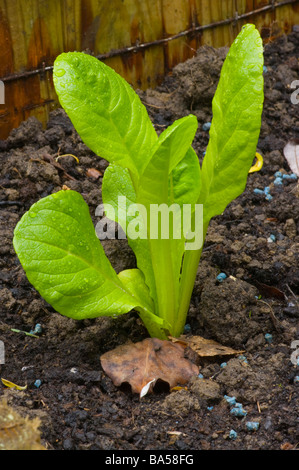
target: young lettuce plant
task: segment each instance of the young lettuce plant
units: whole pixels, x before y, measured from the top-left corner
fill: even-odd
[[[166,340],[169,335],[176,337],[183,332],[204,239],[211,218],[222,213],[228,204],[243,192],[255,153],[260,130],[263,104],[263,49],[261,37],[253,25],[247,24],[231,46],[222,68],[220,80],[212,104],[213,116],[208,147],[201,168],[196,154],[191,145],[197,129],[197,118],[191,114],[178,120],[158,136],[140,99],[126,81],[110,68],[93,57],[82,53],[63,53],[57,57],[54,66],[54,84],[60,101],[82,139],[91,150],[110,163],[103,177],[102,194],[106,215],[121,226],[136,256],[137,268],[125,270],[116,275],[96,234],[87,205],[80,194],[72,190],[60,191],[42,199],[33,205],[16,226],[13,241],[15,250],[29,280],[42,296],[57,312],[75,319],[81,319],[124,314],[133,309],[137,311],[151,336]],[[189,215],[188,223],[182,225],[181,214]],[[199,230],[199,208],[204,207]],[[153,213],[157,216],[153,224]]]

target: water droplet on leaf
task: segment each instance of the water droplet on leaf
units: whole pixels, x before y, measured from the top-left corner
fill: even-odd
[[[65,73],[65,70],[63,69],[58,69],[55,71],[55,75],[58,77],[62,77]]]

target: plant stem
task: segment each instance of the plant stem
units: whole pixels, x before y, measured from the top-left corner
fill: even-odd
[[[180,303],[177,316],[177,321],[175,327],[175,332],[174,336],[176,337],[182,334],[185,324],[189,308],[199,263],[203,247],[202,243],[202,247],[198,250],[190,250],[185,252],[183,263],[181,279],[180,290]],[[205,238],[209,222],[204,222],[203,231],[203,243],[204,243]]]
[[[167,321],[170,325],[174,325],[175,319],[175,283],[173,274],[171,253],[170,248],[170,240],[163,239],[159,239],[155,240],[150,240],[151,257],[155,279],[158,305],[158,310],[157,315],[161,318]]]

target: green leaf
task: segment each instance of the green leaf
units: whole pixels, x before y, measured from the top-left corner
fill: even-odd
[[[197,129],[197,120],[195,116],[190,115],[174,122],[167,130],[162,133],[153,148],[151,158],[140,179],[138,189],[136,194],[138,203],[143,205],[146,209],[146,223],[151,257],[157,295],[157,314],[162,318],[167,318],[174,329],[175,327],[175,320],[178,303],[178,290],[182,258],[184,251],[185,241],[181,231],[172,228],[171,218],[168,213],[173,212],[169,206],[169,192],[170,176],[190,148]],[[181,218],[181,210],[174,206],[173,219]],[[160,233],[164,225],[165,234]],[[160,210],[162,209],[161,222],[159,216]],[[166,232],[168,225],[168,235]]]
[[[191,115],[176,122],[160,136],[158,145],[154,145],[152,161],[145,170],[140,182],[138,198],[138,203],[143,204],[147,212],[150,213],[150,204],[155,203],[164,203],[168,206],[172,204],[193,204],[197,201],[199,193],[200,173],[198,158],[191,146],[197,127],[197,119]],[[184,252],[184,239],[182,235],[180,240],[172,240],[171,230],[169,240],[158,240],[150,241],[150,226],[151,220],[138,218],[140,226],[139,231],[143,228],[146,233],[146,239],[138,238],[131,238],[127,228],[137,218],[129,215],[129,207],[137,204],[137,197],[128,170],[115,165],[109,165],[105,172],[103,180],[102,194],[107,217],[119,223],[127,235],[129,244],[135,253],[138,267],[142,272],[155,304],[155,312],[159,311],[157,291],[157,281],[153,267],[153,260],[156,256],[154,246],[158,245],[161,249],[164,257],[170,257],[177,282],[179,281],[182,257]],[[167,280],[163,278],[158,289],[161,290],[170,292],[167,288]],[[124,197],[126,202],[125,208],[119,203],[119,196]],[[144,190],[152,193],[148,194],[148,198],[143,198]],[[172,269],[170,264],[168,271],[166,278],[171,275]],[[164,185],[165,190],[163,198],[161,189]],[[146,187],[145,181],[149,181],[149,188]],[[152,179],[148,174],[156,173]],[[175,298],[175,292],[171,296]]]
[[[148,164],[145,168],[139,182],[137,193],[138,202],[146,205],[153,204],[168,203],[168,179],[170,174],[180,162],[186,154],[190,147],[194,138],[198,124],[195,116],[189,115],[176,121],[164,131],[160,135],[157,141],[151,151],[151,158]]]
[[[139,173],[144,169],[150,157],[149,150],[157,139],[157,135],[150,120],[146,109],[135,92],[125,80],[112,69],[94,57],[80,52],[67,52],[58,56],[54,63],[53,81],[61,104],[67,113],[85,144],[98,155],[110,162],[116,163],[129,169],[133,175],[134,183],[137,183]]]
[[[260,129],[263,104],[263,47],[261,37],[253,24],[244,26],[229,51],[222,68],[220,79],[212,104],[213,116],[208,147],[203,162],[201,174],[202,187],[198,203],[203,203],[203,230],[204,238],[211,218],[222,213],[228,204],[242,193],[245,187],[249,170],[255,155]],[[182,330],[188,310],[202,248],[195,251],[187,251],[184,256],[180,290],[180,304],[178,316]]]
[[[248,173],[254,159],[260,130],[263,104],[263,46],[261,38],[254,25],[245,25],[231,47],[223,65],[219,83],[212,104],[213,116],[208,147],[202,166],[202,190],[199,202],[204,203],[204,216],[207,220],[216,215],[221,214],[229,203],[243,192],[246,184]]]
[[[139,269],[123,270],[118,276],[129,292],[136,297],[144,300],[143,304],[147,308],[137,307],[136,308],[148,331],[150,336],[162,339],[167,339],[173,327],[166,321],[153,313],[153,304],[149,296],[147,287],[145,284],[143,275]]]
[[[183,158],[175,167],[171,173],[169,184],[169,204],[178,203],[181,207],[185,204],[196,204],[199,198],[201,186],[201,172],[198,157],[193,148],[191,146]]]
[[[116,165],[110,164],[105,171],[102,184],[102,196],[104,204],[106,216],[120,225],[127,236],[129,245],[135,253],[138,268],[142,271],[151,296],[157,306],[157,299],[155,281],[152,265],[150,250],[146,232],[146,238],[131,238],[128,235],[128,228],[134,224],[136,225],[136,232],[142,233],[145,229],[142,217],[135,216],[134,214],[130,215],[130,210],[136,203],[136,195],[130,175],[128,170]]]
[[[42,199],[33,205],[16,226],[13,243],[17,254],[29,280],[45,300],[49,303],[60,313],[75,319],[80,319],[123,314],[136,307],[147,310],[151,304],[150,295],[144,296],[146,288],[143,289],[143,297],[139,299],[138,294],[134,294],[132,287],[128,290],[112,267],[96,235],[87,204],[79,193],[68,190],[59,192]]]

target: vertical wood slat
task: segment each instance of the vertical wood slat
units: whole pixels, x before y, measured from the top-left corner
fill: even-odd
[[[63,51],[84,50],[100,55],[115,50],[168,38],[181,32],[220,21],[234,18],[236,12],[241,15],[270,4],[272,0],[187,0],[16,0],[0,0],[0,77],[8,77],[13,74],[20,74],[52,65],[56,56]],[[190,34],[183,35],[175,39],[133,52],[118,55],[105,59],[106,63],[127,79],[133,86],[143,88],[156,86],[173,66],[193,56],[200,45],[207,44],[217,47],[230,45],[244,23],[253,22],[262,33],[271,40],[273,34],[290,32],[292,25],[299,22],[299,1],[293,5],[289,5],[241,20]],[[17,80],[5,81],[5,105],[0,105],[0,138],[6,138],[10,130],[31,115],[35,115],[45,123],[49,112],[57,103],[50,70],[27,77],[22,76]]]

